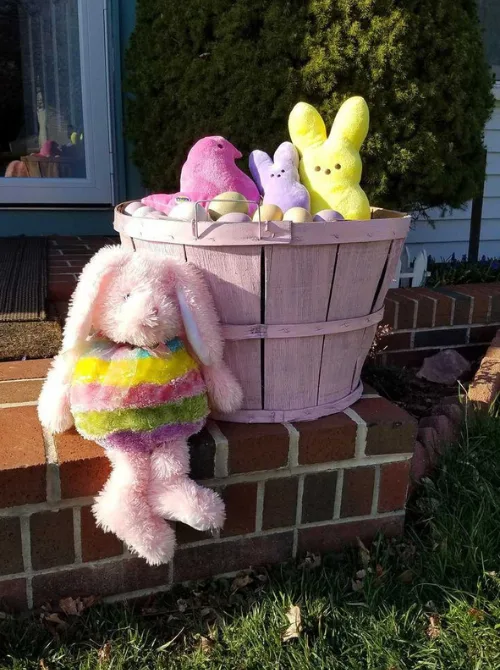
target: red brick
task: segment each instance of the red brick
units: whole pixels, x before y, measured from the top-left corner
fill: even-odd
[[[35,608],[47,602],[56,601],[65,597],[107,596],[161,586],[168,584],[169,565],[149,566],[140,558],[124,558],[101,565],[74,567],[54,573],[35,575],[32,582]]]
[[[34,514],[30,517],[32,566],[36,570],[69,564],[75,561],[74,546],[73,509],[65,509],[56,512],[48,511]]]
[[[18,381],[0,382],[0,403],[14,403],[36,401],[40,394],[42,383],[42,381],[37,381],[28,380],[24,381]]]
[[[490,300],[488,292],[483,290],[483,285],[466,285],[464,286],[456,286],[455,290],[460,293],[469,296],[473,301],[473,305],[471,323],[487,323],[489,310]]]
[[[402,515],[398,516],[343,523],[334,523],[299,529],[298,534],[298,551],[300,555],[310,552],[318,553],[335,552],[340,552],[351,546],[356,546],[358,537],[367,545],[381,532],[387,537],[394,537],[402,534],[404,525],[404,519]]]
[[[428,328],[433,327],[434,321],[434,314],[436,309],[437,299],[433,293],[424,288],[412,288],[412,294],[418,299],[418,305],[416,327],[419,328]]]
[[[340,517],[351,517],[367,515],[371,514],[373,495],[375,472],[375,468],[371,467],[365,467],[361,468],[355,468],[344,471],[341,511]]]
[[[396,332],[390,334],[384,338],[383,342],[383,346],[384,350],[391,351],[395,350],[408,349],[411,347],[411,332],[403,333]]]
[[[16,612],[28,610],[26,584],[26,579],[20,578],[10,580],[0,581],[0,611]]]
[[[55,437],[59,466],[60,466],[61,492],[62,498],[72,498],[96,495],[102,488],[109,476],[111,468],[102,448],[94,442],[82,438],[74,428],[69,431]]]
[[[397,303],[390,299],[390,291],[384,303],[384,313],[382,321],[383,324],[388,325],[391,329],[395,327],[396,307]]]
[[[263,515],[263,522],[262,526],[264,530],[295,525],[296,517],[298,481],[296,477],[288,478],[269,480],[265,483],[265,489]]]
[[[437,292],[433,292],[437,299],[437,303],[435,313],[435,319],[434,323],[435,327],[446,326],[451,324],[452,313],[454,302],[453,298],[449,296],[441,294]]]
[[[228,468],[230,474],[274,469],[286,466],[288,459],[289,437],[288,431],[281,424],[241,424],[220,422],[219,427],[228,440],[229,448]]]
[[[391,292],[390,299],[398,302],[397,319],[395,326],[396,329],[401,330],[414,328],[416,311],[418,306],[418,301],[412,297],[409,289],[393,289]]]
[[[293,533],[290,531],[249,538],[244,538],[222,543],[213,543],[191,548],[179,548],[174,557],[174,581],[179,582],[202,579],[255,566],[280,563],[292,558]]]
[[[475,403],[481,403],[488,406],[495,400],[500,390],[500,360],[485,357],[482,361],[480,367],[468,389],[468,396],[469,400]]]
[[[328,520],[333,518],[337,481],[337,471],[326,472],[310,474],[305,476],[302,503],[302,512],[301,523],[308,523]]]
[[[46,499],[46,476],[45,451],[41,429],[35,409],[32,405],[0,409],[0,431],[3,447],[0,451],[0,507],[5,507],[42,502]]]
[[[175,527],[176,539],[178,545],[190,543],[197,542],[210,539],[213,537],[211,532],[205,531],[199,531],[185,524],[176,521]]]
[[[49,283],[48,290],[48,296],[49,300],[54,302],[61,301],[69,300],[73,293],[76,286],[76,280],[74,279],[61,281],[52,279]]]
[[[226,518],[223,530],[221,532],[221,537],[226,537],[236,535],[247,534],[255,531],[257,490],[257,483],[248,483],[234,484],[226,487],[221,491],[221,495],[225,503],[226,511]]]
[[[105,558],[119,555],[123,553],[123,543],[112,533],[107,533],[97,526],[90,507],[85,507],[81,509],[81,536],[82,556],[83,562],[96,561]]]
[[[354,457],[357,426],[346,414],[340,413],[309,422],[301,422],[294,424],[300,434],[299,443],[299,464],[312,464],[343,460]]]
[[[417,426],[417,421],[405,411],[384,398],[368,399],[359,400],[352,408],[365,420],[367,427],[366,454],[371,455],[412,452],[416,438]]]
[[[52,361],[51,359],[40,359],[36,360],[17,361],[5,362],[0,362],[0,381],[9,380],[19,380],[41,378],[45,378],[46,375]]]
[[[380,485],[378,507],[378,512],[390,512],[403,509],[405,505],[409,481],[410,463],[409,461],[386,464],[381,466],[380,479]]]
[[[469,340],[470,344],[481,343],[489,344],[495,336],[499,326],[490,325],[492,326],[487,326],[471,327],[470,331]]]
[[[6,518],[0,518],[0,575],[7,575],[22,572],[24,568],[23,562],[21,541],[20,518],[8,517]]]

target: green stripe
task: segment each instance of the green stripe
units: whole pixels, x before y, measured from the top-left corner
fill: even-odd
[[[208,414],[208,402],[205,393],[194,397],[187,398],[179,402],[160,406],[135,409],[122,409],[110,411],[95,411],[75,413],[75,424],[79,430],[94,438],[103,437],[115,432],[124,430],[141,431],[150,431],[165,424],[193,423],[204,419]]]

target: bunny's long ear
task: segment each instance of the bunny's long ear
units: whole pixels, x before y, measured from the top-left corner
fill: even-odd
[[[176,290],[183,323],[187,339],[197,357],[204,366],[216,365],[222,361],[223,351],[223,341],[219,321],[211,294],[199,270],[189,263],[181,264],[177,262],[175,267],[176,283]]]
[[[326,140],[327,136],[325,124],[319,112],[311,105],[300,101],[291,111],[288,124],[291,141],[301,153],[307,148],[320,145]]]
[[[82,271],[80,278],[71,300],[63,336],[62,353],[72,350],[85,340],[90,333],[92,324],[92,313],[95,302],[104,280],[110,276],[116,269],[127,262],[133,252],[124,249],[119,246],[107,246],[96,253]]]
[[[356,150],[359,150],[368,132],[369,126],[369,110],[366,101],[360,96],[348,98],[341,106],[334,121],[329,139],[335,140],[336,138],[343,137],[353,144]]]
[[[261,194],[264,192],[261,175],[262,170],[266,167],[270,167],[272,164],[272,160],[268,154],[260,150],[253,150],[249,157],[249,167],[253,178]]]
[[[294,167],[298,168],[299,164],[299,158],[297,148],[290,142],[284,142],[279,145],[274,155],[274,162],[282,164],[288,163]]]

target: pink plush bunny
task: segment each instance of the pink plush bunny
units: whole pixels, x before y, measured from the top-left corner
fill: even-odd
[[[105,247],[95,255],[83,270],[71,303],[60,353],[55,359],[41,393],[38,410],[42,425],[50,432],[61,432],[74,425],[85,438],[93,439],[105,448],[112,465],[112,474],[96,500],[93,511],[100,526],[114,533],[151,564],[167,563],[173,556],[175,545],[174,530],[164,519],[181,521],[199,530],[218,529],[224,524],[224,505],[215,491],[200,486],[188,478],[189,462],[188,438],[203,428],[210,406],[224,412],[236,411],[242,400],[241,389],[222,359],[223,342],[214,305],[206,285],[194,267],[150,252],[134,252],[117,247]]]
[[[300,207],[308,210],[310,205],[310,197],[306,187],[300,183],[298,167],[300,162],[297,150],[291,142],[283,142],[277,149],[274,155],[274,162],[267,153],[256,149],[249,156],[249,165],[251,173],[261,192],[264,196],[262,203],[276,205],[284,212],[294,207]]]
[[[141,203],[168,214],[175,203],[175,198],[179,196],[188,196],[193,202],[200,201],[209,201],[222,193],[231,191],[241,193],[247,200],[259,202],[260,197],[257,187],[250,178],[236,166],[235,160],[242,157],[241,153],[228,141],[221,136],[201,138],[190,150],[187,159],[182,168],[180,182],[180,192],[175,194],[154,194],[144,198]],[[249,208],[250,213],[255,212],[256,206],[252,204]]]

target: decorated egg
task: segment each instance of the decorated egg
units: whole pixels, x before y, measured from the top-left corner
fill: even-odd
[[[248,213],[248,204],[244,196],[237,192],[224,192],[219,195],[210,202],[208,206],[208,211],[212,219],[216,220],[228,213],[235,212],[246,214]]]
[[[194,219],[198,221],[208,221],[209,219],[207,211],[201,204],[188,201],[184,201],[174,206],[170,211],[168,215],[168,219],[171,219],[183,221],[190,221]]]
[[[218,223],[242,223],[251,221],[251,217],[247,214],[240,212],[230,212],[223,215],[218,218]]]
[[[315,215],[313,221],[316,222],[332,222],[342,220],[345,218],[337,211],[333,210],[322,210]]]
[[[151,207],[142,205],[134,210],[132,214],[133,217],[139,218],[144,217],[148,217],[146,216],[155,210]]]
[[[299,223],[310,222],[313,220],[312,214],[304,208],[300,207],[293,207],[285,212],[283,219],[286,221],[291,221],[295,223]]]
[[[253,217],[253,221],[259,221],[259,209],[260,211],[260,221],[279,221],[283,220],[283,213],[281,209],[276,205],[268,204],[264,204],[259,207],[256,211]]]
[[[133,201],[126,206],[124,212],[127,214],[132,215],[135,211],[143,206],[140,201]]]

